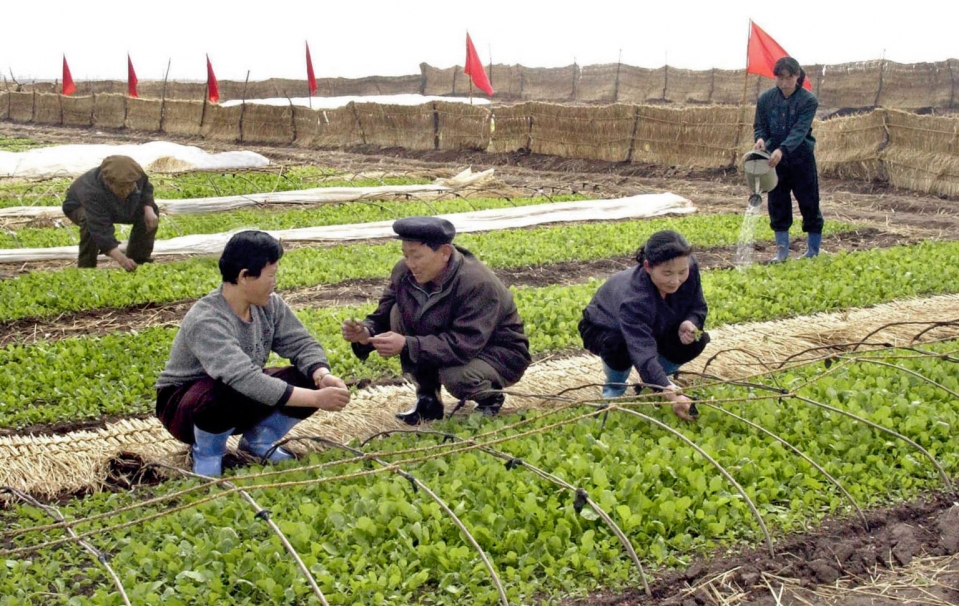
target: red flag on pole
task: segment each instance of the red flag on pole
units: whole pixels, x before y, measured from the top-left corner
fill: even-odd
[[[751,26],[747,50],[747,67],[746,72],[766,77],[772,79],[776,79],[773,71],[776,61],[783,57],[790,56],[783,48],[754,22],[750,21]],[[812,90],[811,84],[807,77],[803,85],[807,90]]]
[[[471,77],[472,81],[477,87],[485,92],[488,96],[492,97],[494,92],[481,61],[468,33],[467,32],[466,45],[467,50],[464,73]]]
[[[134,98],[138,98],[137,88],[138,80],[129,53],[128,54],[128,96]]]
[[[66,59],[64,54],[63,58],[62,73],[62,94],[68,96],[76,93],[77,89],[74,82]]]
[[[317,85],[312,62],[309,46],[307,41],[306,46],[306,61],[308,85],[310,94],[310,96],[315,96],[317,89]]]
[[[212,65],[208,55],[206,56],[207,62],[207,76],[208,98],[211,103],[217,103],[219,99],[218,83],[212,67]]]

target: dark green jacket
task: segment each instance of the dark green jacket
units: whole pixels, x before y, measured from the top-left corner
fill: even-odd
[[[122,201],[105,185],[100,176],[100,168],[96,167],[78,177],[69,188],[61,210],[68,215],[75,210],[82,207],[86,217],[86,226],[101,252],[106,253],[117,247],[119,243],[115,236],[115,224],[132,224],[143,220],[144,208],[150,205],[159,216],[159,210],[154,199],[153,186],[145,175],[137,182],[135,191]]]
[[[812,133],[812,124],[818,108],[818,101],[811,92],[799,86],[795,92],[787,98],[776,86],[762,93],[758,99],[754,122],[754,141],[762,138],[765,143],[765,149],[770,153],[781,148],[785,162],[813,157],[815,139]]]

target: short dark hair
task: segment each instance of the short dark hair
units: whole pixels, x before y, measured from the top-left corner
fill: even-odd
[[[222,277],[224,283],[236,284],[241,270],[246,269],[251,277],[259,277],[264,267],[270,264],[277,263],[283,255],[284,251],[281,243],[269,234],[262,231],[249,230],[236,233],[227,243],[219,260],[219,266]]]
[[[663,230],[653,234],[644,245],[640,247],[635,256],[637,262],[641,265],[646,261],[652,268],[675,258],[688,256],[692,255],[692,247],[680,233],[670,230]]]
[[[805,81],[805,72],[796,59],[787,56],[779,59],[774,66],[773,72],[775,76],[782,76],[784,71],[790,75],[799,75],[797,86],[802,87]]]

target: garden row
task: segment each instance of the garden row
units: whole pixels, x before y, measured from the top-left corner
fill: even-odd
[[[215,258],[194,258],[171,263],[143,265],[134,273],[83,270],[72,268],[54,272],[34,272],[0,282],[0,322],[35,317],[51,317],[62,313],[104,308],[119,308],[146,303],[161,303],[201,297],[217,287],[221,281]],[[625,222],[563,225],[460,235],[456,240],[457,244],[471,250],[492,268],[505,269],[562,262],[612,258],[632,254],[649,235],[660,229],[677,229],[698,247],[726,246],[737,243],[742,219],[736,215],[710,215]],[[357,244],[328,247],[305,247],[290,251],[284,256],[278,280],[279,291],[366,278],[386,277],[401,255],[399,243],[391,241],[383,244]],[[848,224],[829,222],[826,228],[827,235],[855,227]],[[757,229],[756,239],[769,240],[772,236],[768,226]]]
[[[703,290],[710,307],[708,327],[748,321],[758,321],[871,305],[903,298],[958,292],[959,284],[959,242],[943,242],[824,256],[809,262],[795,262],[773,266],[752,266],[746,270],[714,270],[703,272]],[[0,365],[6,370],[0,376],[0,427],[15,428],[36,424],[96,419],[104,415],[132,415],[152,411],[155,381],[164,364],[177,328],[153,327],[138,332],[113,334],[102,337],[82,337],[25,345],[10,345],[0,350]],[[582,347],[576,327],[582,311],[600,283],[594,280],[582,285],[515,289],[515,296],[535,355]],[[374,356],[364,363],[356,359],[338,333],[341,322],[348,317],[362,317],[372,310],[374,303],[358,307],[337,307],[301,310],[298,315],[313,335],[324,345],[334,371],[348,380],[389,378],[399,375],[397,361]]]
[[[852,515],[850,500],[812,465],[772,438],[721,411],[722,407],[772,432],[819,464],[864,508],[906,499],[943,485],[932,463],[906,441],[814,405],[822,403],[897,430],[929,452],[952,477],[959,471],[959,447],[953,429],[959,421],[959,401],[927,380],[958,390],[954,355],[959,342],[927,346],[933,355],[877,351],[829,368],[818,362],[768,377],[767,384],[784,387],[790,395],[771,394],[766,388],[725,385],[696,389],[703,414],[696,425],[681,424],[667,409],[632,408],[660,425],[615,408],[603,424],[586,407],[535,414],[516,424],[517,417],[437,423],[433,427],[490,445],[510,463],[456,441],[446,444],[436,435],[392,436],[367,447],[425,484],[459,518],[490,559],[511,603],[553,602],[592,590],[640,586],[639,574],[614,532],[585,501],[586,495],[619,526],[649,571],[688,563],[692,556],[743,542],[760,543],[764,536],[743,495],[693,449],[692,441],[737,481],[774,536],[810,526],[828,515]],[[330,604],[495,604],[499,598],[480,556],[437,502],[402,478],[333,448],[279,468],[278,476],[231,480],[248,490],[287,537]],[[62,506],[67,519],[103,516],[74,526],[105,553],[133,604],[304,604],[314,593],[278,538],[238,496],[195,481],[171,481],[152,488],[148,503],[141,492],[95,494]],[[39,508],[19,506],[0,511],[0,592],[9,606],[44,604],[115,605],[123,602],[104,568],[75,544],[13,554],[11,550],[65,538],[63,529],[29,530],[51,521]],[[867,290],[877,265],[896,265],[905,254],[915,254],[925,265],[934,249],[921,247],[911,251],[883,251],[836,257],[830,271],[848,270],[853,291]],[[538,468],[567,484],[566,490],[531,470]],[[850,271],[862,267],[862,283]],[[874,358],[900,368],[868,363]],[[813,273],[827,264],[806,264]]]

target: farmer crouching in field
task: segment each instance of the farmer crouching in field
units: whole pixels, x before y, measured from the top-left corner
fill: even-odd
[[[823,228],[816,161],[814,153],[815,139],[812,134],[812,125],[819,103],[814,95],[803,88],[805,73],[796,60],[790,57],[783,57],[775,63],[776,86],[764,92],[758,99],[754,122],[755,149],[771,152],[769,165],[777,170],[778,184],[768,193],[768,209],[771,227],[775,233],[777,253],[771,262],[785,262],[789,257],[789,229],[792,223],[792,205],[790,193],[795,196],[802,218],[802,231],[807,232],[807,251],[803,256],[807,258],[819,255]]]
[[[358,357],[365,360],[374,350],[384,357],[399,355],[403,372],[409,374],[416,386],[417,401],[412,409],[395,416],[413,426],[421,421],[442,419],[444,411],[440,393],[441,385],[462,402],[474,400],[478,411],[488,416],[497,415],[506,397],[498,391],[517,382],[530,364],[529,343],[511,293],[490,270],[469,251],[452,244],[456,229],[448,220],[432,217],[411,217],[395,221],[393,229],[402,243],[403,259],[396,264],[376,310],[363,321],[347,320],[342,324],[342,334]]]
[[[154,200],[153,187],[143,169],[132,158],[116,155],[105,158],[99,167],[92,169],[75,180],[68,190],[62,209],[65,215],[80,228],[78,268],[96,268],[98,256],[101,252],[111,257],[125,270],[134,271],[138,265],[151,260],[158,223],[158,208]],[[125,255],[119,248],[119,242],[115,236],[115,226],[117,224],[132,224]]]
[[[284,437],[296,424],[317,410],[342,411],[351,397],[343,381],[331,374],[324,350],[274,290],[279,260],[283,253],[281,243],[263,231],[243,231],[231,237],[218,263],[224,284],[195,303],[184,318],[173,343],[170,358],[158,380],[156,415],[175,438],[192,446],[193,472],[207,476],[220,476],[228,437],[241,433],[240,450],[273,463],[294,458],[290,453],[280,448],[270,452],[274,443]],[[263,369],[272,351],[292,361],[294,366]]]
[[[669,400],[676,415],[689,422],[696,419],[690,412],[691,402],[668,378],[684,364],[700,355],[709,341],[709,335],[702,332],[707,314],[707,307],[702,290],[698,265],[686,240],[678,233],[667,230],[654,233],[636,255],[637,266],[614,274],[600,288],[584,311],[579,327],[585,349],[601,357],[607,383],[602,390],[602,398],[615,398],[624,395],[631,368],[636,367],[643,383],[662,393]]]

